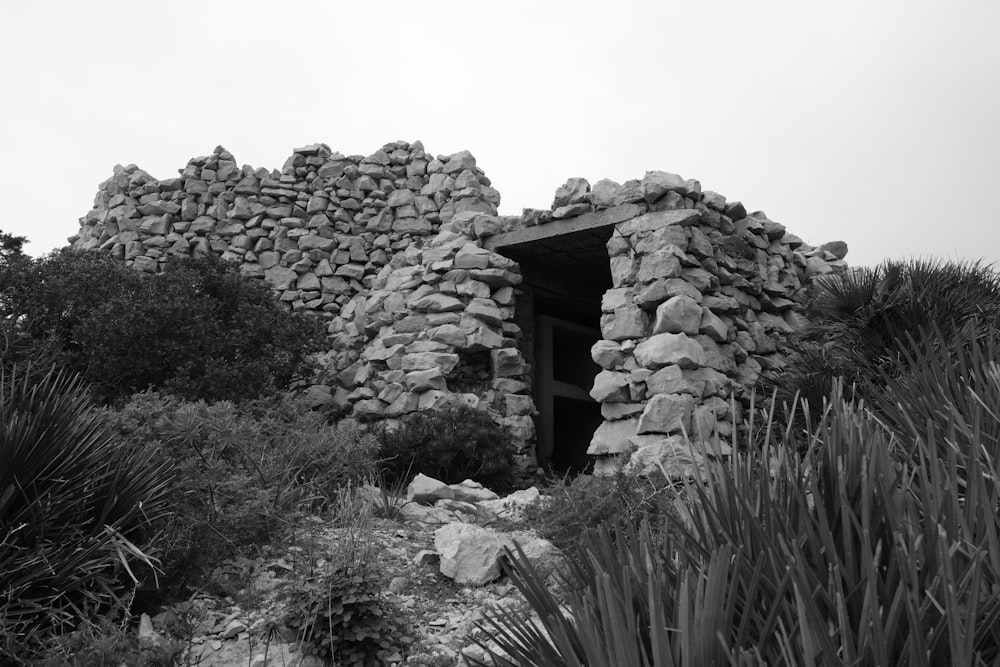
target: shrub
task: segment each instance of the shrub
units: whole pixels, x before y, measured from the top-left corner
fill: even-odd
[[[285,624],[294,631],[305,652],[339,664],[379,665],[388,663],[387,657],[401,650],[412,640],[404,634],[405,625],[400,618],[400,610],[382,594],[383,584],[381,562],[373,536],[373,513],[370,503],[348,490],[337,497],[331,510],[330,524],[339,534],[323,571],[310,573],[303,582],[287,590]]]
[[[581,475],[571,479],[554,480],[545,491],[545,502],[530,506],[525,511],[526,520],[540,536],[548,540],[561,549],[577,550],[585,533],[599,527],[609,528],[636,525],[646,520],[657,532],[665,527],[668,516],[675,513],[679,494],[675,485],[661,475],[642,477],[619,472],[611,476],[599,476]]]
[[[486,412],[465,406],[436,412],[416,414],[395,430],[379,429],[377,435],[380,445],[380,456],[389,484],[407,475],[424,474],[447,483],[459,483],[467,479],[472,479],[497,492],[510,490],[514,482],[514,462],[515,446],[511,435]]]
[[[382,583],[379,577],[371,574],[352,573],[348,570],[336,570],[326,574],[308,578],[290,599],[286,624],[296,633],[304,652],[341,665],[372,665],[387,664],[381,659],[402,648],[404,635],[402,622],[397,618],[398,612],[382,594]]]
[[[938,441],[933,427],[902,443],[859,403],[848,404],[835,393],[803,456],[779,442],[752,443],[728,462],[709,462],[705,478],[692,483],[675,531],[660,547],[647,527],[619,529],[617,537],[604,531],[586,540],[587,557],[571,562],[572,578],[562,601],[556,599],[523,556],[513,556],[508,571],[540,618],[535,622],[499,609],[488,614],[483,630],[510,658],[497,661],[505,665],[886,665],[988,665],[1000,660],[1000,471],[995,458],[976,446],[967,451]],[[953,429],[966,428],[977,442],[979,426],[1000,417],[969,394],[969,422],[952,415]]]
[[[160,541],[171,597],[201,583],[220,562],[253,552],[260,544],[278,539],[297,512],[323,510],[343,491],[372,473],[377,445],[374,438],[350,420],[333,424],[288,396],[238,406],[227,401],[213,404],[187,402],[167,394],[139,393],[121,408],[106,410],[122,437],[149,455],[174,460],[180,472],[179,492],[174,495],[176,514],[165,527]]]
[[[213,255],[196,259],[180,259],[169,262],[162,274],[150,275],[134,272],[104,253],[64,250],[24,264],[4,290],[4,319],[17,322],[18,335],[27,342],[58,341],[61,362],[93,382],[101,398],[109,402],[149,388],[159,388],[192,400],[232,400],[250,398],[285,388],[313,371],[310,355],[320,349],[326,336],[318,319],[285,311],[263,283],[242,276],[237,265],[223,262]]]
[[[795,353],[787,372],[774,381],[780,400],[792,405],[797,394],[818,409],[830,393],[834,378],[843,377],[849,399],[854,386],[870,385],[869,378],[885,373],[893,377],[907,365],[905,350],[920,331],[935,328],[944,341],[963,334],[977,336],[1000,330],[1000,273],[979,263],[960,263],[929,260],[910,260],[905,262],[887,261],[876,267],[856,269],[844,275],[823,277],[816,282],[814,292],[803,309],[811,324],[794,345]]]
[[[137,563],[152,567],[153,558],[141,549],[155,522],[167,511],[173,476],[173,468],[117,441],[103,414],[91,407],[88,388],[79,378],[53,369],[36,383],[31,375],[15,371],[0,373],[0,619],[6,632],[20,636],[28,652],[47,636],[64,631],[94,611],[109,607],[137,580],[132,569]]]

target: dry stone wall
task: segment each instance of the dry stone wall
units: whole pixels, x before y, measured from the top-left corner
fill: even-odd
[[[368,156],[344,156],[321,144],[296,149],[279,172],[240,166],[225,148],[190,161],[177,178],[158,180],[135,166],[119,167],[101,186],[72,246],[109,252],[139,271],[158,272],[170,257],[214,253],[239,263],[244,274],[266,281],[286,307],[326,319],[331,343],[314,394],[347,406],[364,419],[400,420],[411,414],[462,404],[486,410],[512,431],[520,445],[519,462],[526,470],[534,467],[532,375],[523,353],[529,346],[514,317],[522,277],[515,261],[482,246],[491,235],[598,213],[618,223],[607,247],[613,284],[602,299],[601,336],[591,353],[600,368],[590,395],[601,404],[605,421],[595,434],[588,453],[608,459],[638,450],[633,460],[649,462],[675,451],[678,433],[731,432],[748,392],[761,373],[781,370],[784,338],[803,324],[796,305],[813,277],[845,269],[843,243],[811,248],[779,224],[673,174],[654,172],[623,184],[574,178],[558,189],[550,210],[526,209],[521,217],[498,216],[499,195],[469,152],[431,157],[420,143],[395,142]]]
[[[595,433],[587,454],[599,457],[597,469],[610,470],[628,454],[632,470],[647,470],[660,463],[682,475],[693,460],[684,436],[708,440],[713,433],[729,436],[748,405],[750,391],[764,373],[778,374],[784,366],[787,336],[807,324],[797,309],[815,277],[846,271],[846,243],[835,241],[815,249],[758,210],[749,214],[740,202],[729,202],[716,192],[703,191],[699,182],[659,170],[622,184],[606,179],[592,185],[583,178],[572,178],[557,190],[551,210],[527,210],[513,228],[523,228],[596,213],[617,223],[607,246],[613,285],[602,297],[601,339],[592,347],[592,360],[601,367],[590,393],[601,405],[604,422]]]

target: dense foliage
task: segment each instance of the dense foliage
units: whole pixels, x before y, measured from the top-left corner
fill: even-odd
[[[977,263],[959,263],[917,259],[906,261],[887,261],[880,265],[855,269],[842,276],[829,276],[818,279],[803,311],[811,325],[794,341],[795,352],[786,371],[766,388],[777,388],[779,401],[791,405],[799,395],[818,409],[831,390],[835,378],[844,378],[848,397],[867,386],[863,396],[870,399],[877,395],[880,383],[872,383],[873,378],[895,377],[908,365],[906,351],[913,338],[920,338],[932,331],[932,339],[946,344],[957,337],[976,338],[1000,330],[1000,275],[990,267]]]
[[[311,411],[288,396],[245,404],[190,402],[153,393],[136,394],[122,409],[108,409],[109,419],[124,440],[136,448],[174,462],[179,471],[170,518],[157,544],[163,561],[167,596],[175,596],[205,582],[212,569],[227,559],[253,553],[284,535],[299,512],[323,510],[341,493],[368,478],[374,471],[377,442],[351,420],[329,424],[321,413]]]
[[[421,473],[447,483],[459,483],[466,479],[472,479],[499,493],[511,489],[514,479],[513,475],[515,447],[511,435],[486,412],[468,407],[462,407],[438,412],[413,414],[398,429],[381,429],[377,433],[380,444],[380,457],[387,484]]]
[[[167,511],[174,467],[167,461],[151,459],[140,449],[123,446],[108,427],[106,417],[91,406],[87,387],[79,378],[53,369],[40,379],[15,369],[0,373],[0,626],[3,630],[0,656],[14,657],[18,651],[30,650],[51,634],[72,627],[92,613],[105,611],[118,602],[123,592],[134,585],[136,563],[152,566],[153,560],[140,548],[158,519]]]
[[[483,630],[508,656],[500,665],[875,665],[990,665],[1000,660],[1000,467],[993,435],[1000,429],[1000,367],[983,342],[972,339],[962,347],[968,359],[980,364],[973,386],[967,382],[968,367],[910,353],[910,379],[887,384],[884,402],[899,408],[890,426],[858,400],[845,401],[836,387],[803,452],[791,445],[798,420],[790,416],[784,428],[748,429],[766,435],[738,451],[729,462],[709,462],[705,476],[690,483],[680,518],[670,518],[671,530],[648,524],[602,531],[585,539],[587,557],[573,563],[571,580],[561,601],[550,591],[524,558],[514,556],[510,574],[540,617],[537,622],[499,609],[489,614]]]
[[[678,486],[660,474],[642,477],[620,472],[609,476],[579,475],[573,478],[555,479],[544,488],[545,502],[529,506],[525,510],[525,518],[535,532],[561,549],[573,552],[578,550],[585,535],[600,525],[605,529],[641,524],[644,520],[654,525],[662,525],[670,514],[676,514],[679,492]]]
[[[364,666],[386,664],[380,657],[400,649],[405,636],[403,625],[397,617],[398,613],[384,595],[382,582],[376,574],[341,569],[311,578],[298,588],[289,600],[289,610],[286,622],[303,644],[305,652],[338,665],[355,665]]]
[[[324,334],[321,324],[313,318],[285,311],[264,284],[242,276],[237,267],[213,256],[172,260],[162,274],[152,275],[135,272],[105,253],[62,250],[41,259],[17,262],[16,270],[3,272],[1,307],[12,358],[33,358],[42,363],[56,363],[81,374],[93,384],[100,398],[107,403],[153,387],[192,400],[236,400],[250,398],[289,387],[295,380],[311,373],[310,355],[320,349]]]

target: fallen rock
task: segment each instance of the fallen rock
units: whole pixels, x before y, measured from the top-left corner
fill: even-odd
[[[419,472],[408,486],[406,496],[407,500],[416,503],[424,505],[430,505],[440,499],[454,499],[454,492],[443,482],[420,473]]]

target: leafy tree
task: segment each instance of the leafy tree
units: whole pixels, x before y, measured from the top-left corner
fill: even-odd
[[[240,274],[238,267],[212,256],[171,261],[163,274],[151,275],[134,272],[104,253],[65,249],[22,265],[4,287],[3,316],[18,323],[18,335],[36,348],[49,344],[57,349],[54,362],[80,373],[93,384],[100,399],[109,402],[149,388],[164,390],[192,400],[239,400],[286,388],[312,371],[311,354],[320,349],[325,336],[321,324],[309,316],[287,312],[277,303],[266,286]]]

